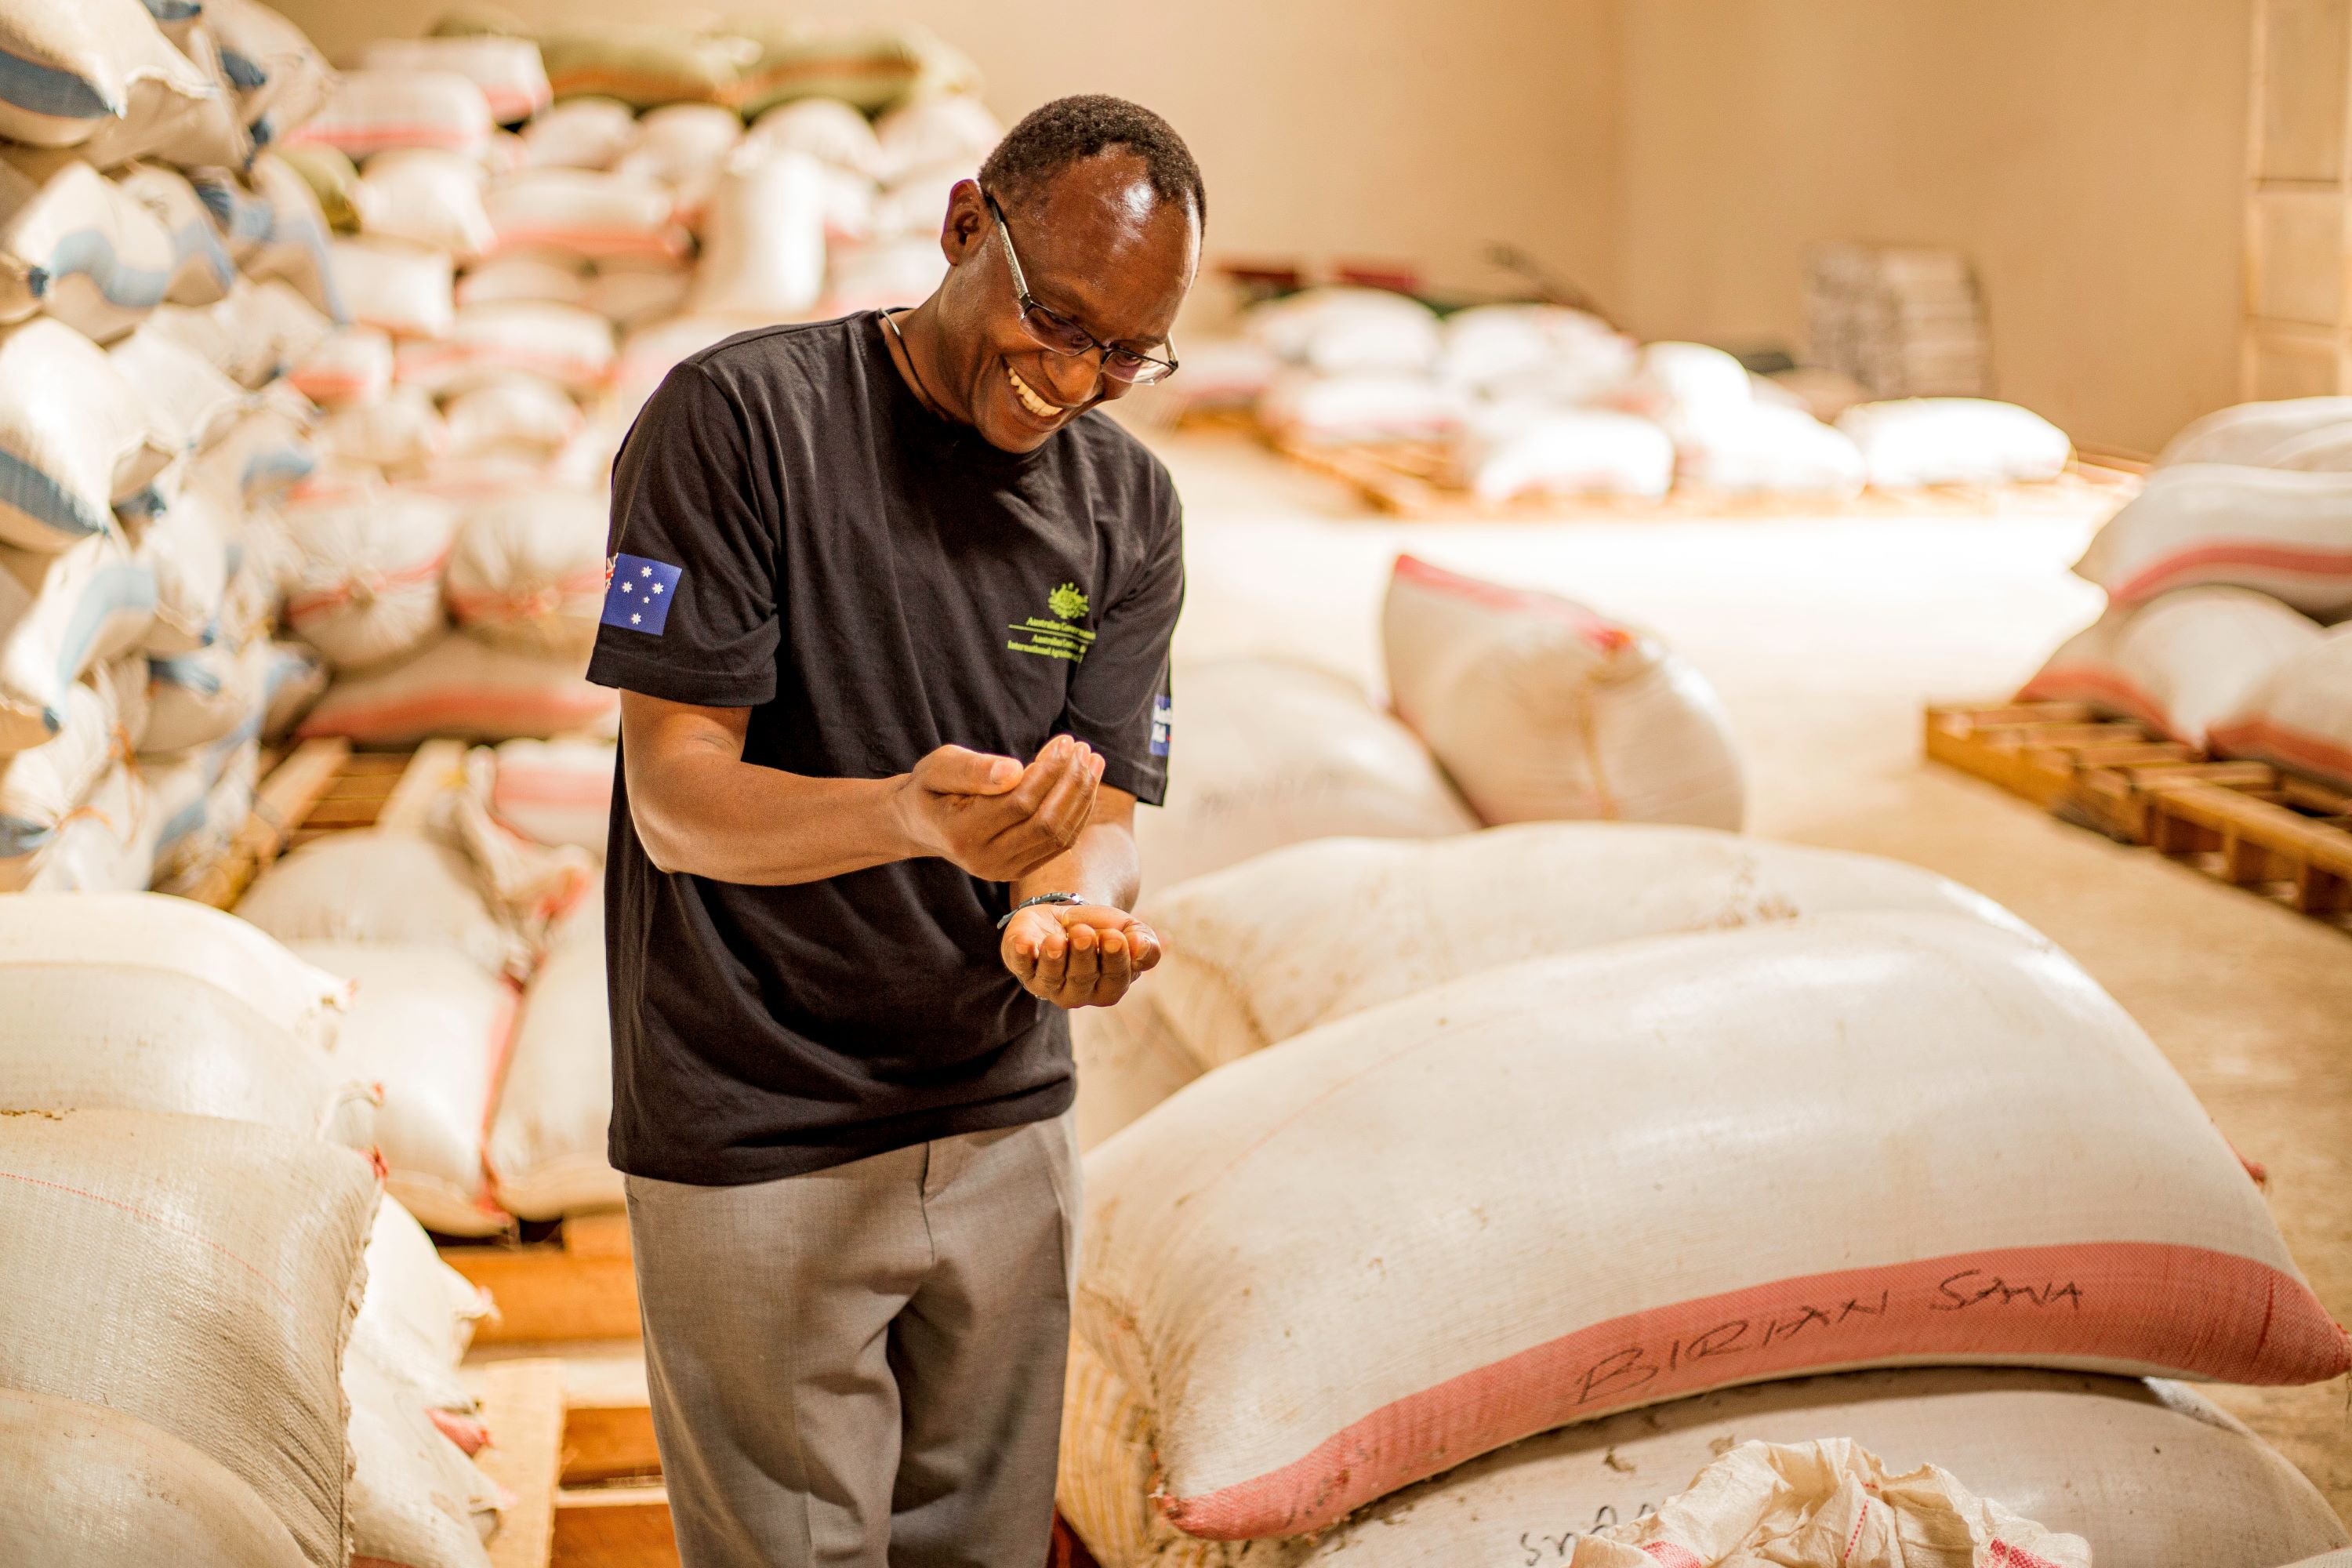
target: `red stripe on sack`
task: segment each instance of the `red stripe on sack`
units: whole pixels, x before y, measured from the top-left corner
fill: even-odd
[[[2352,749],[2306,731],[2292,729],[2267,719],[2259,719],[2213,728],[2209,736],[2213,750],[2241,756],[2255,756],[2276,761],[2289,768],[2329,777],[2330,781],[2352,788]]]
[[[1313,1531],[1402,1487],[1541,1431],[1709,1389],[1845,1368],[1884,1364],[1970,1364],[1990,1361],[2274,1385],[2325,1381],[2352,1368],[2352,1343],[2303,1280],[2243,1256],[2181,1244],[2116,1241],[1996,1249],[1790,1279],[1675,1303],[1589,1326],[1396,1400],[1333,1435],[1292,1464],[1213,1492],[1160,1500],[1169,1521],[1193,1537],[1240,1540]]]
[[[2352,576],[2352,551],[2228,541],[2207,543],[2173,551],[2141,569],[2121,585],[2110,591],[2110,600],[2119,604],[2133,604],[2196,579],[2189,575],[2198,569],[2212,565],[2250,566],[2318,578]]]
[[[1692,1551],[1677,1543],[1667,1542],[1654,1542],[1643,1546],[1640,1550],[1661,1564],[1661,1568],[1707,1568],[1704,1560]]]
[[[2168,715],[2148,692],[2118,672],[2090,666],[2046,667],[2019,689],[2012,701],[2088,700],[2116,709],[2151,726],[2168,739],[2196,744],[2172,728]]]
[[[490,1436],[486,1426],[478,1419],[443,1409],[434,1408],[427,1411],[428,1417],[441,1433],[470,1458],[490,1444]]]
[[[1598,647],[1613,650],[1633,642],[1633,633],[1588,609],[1556,595],[1497,584],[1452,573],[1409,554],[1400,554],[1392,569],[1395,579],[1495,608],[1534,614],[1571,626]]]
[[[502,999],[499,1014],[492,1025],[491,1066],[488,1089],[482,1111],[478,1151],[484,1188],[474,1203],[478,1212],[502,1218],[509,1217],[493,1195],[499,1182],[488,1153],[491,1133],[514,1047],[522,994],[520,985],[510,977],[501,977]]]
[[[1988,1568],[2059,1568],[2053,1562],[1996,1537],[1989,1545],[1985,1560]]]
[[[0,1171],[0,1178],[72,1196],[118,1210],[208,1248],[248,1273],[289,1310],[297,1310],[297,1303],[263,1268],[230,1250],[227,1247],[176,1218],[68,1184],[13,1172]]]
[[[473,137],[466,129],[420,122],[375,122],[362,126],[341,126],[315,120],[293,132],[287,141],[287,146],[323,144],[349,153],[422,147],[453,151],[468,151],[476,144]]]
[[[494,801],[537,805],[609,805],[613,782],[609,770],[589,773],[558,771],[534,772],[503,767],[499,771],[493,792]]]
[[[320,612],[333,609],[356,600],[359,584],[348,581],[334,587],[289,598],[283,609],[288,621],[290,625]],[[442,574],[451,551],[446,549],[433,558],[398,570],[366,576],[364,584],[371,588],[401,587],[437,579]]]
[[[542,693],[495,694],[459,689],[431,692],[422,696],[365,707],[350,707],[324,715],[328,727],[321,727],[319,714],[304,721],[297,733],[302,738],[341,735],[362,739],[386,727],[459,727],[475,721],[517,729],[556,729],[602,715],[611,706],[611,699],[601,692],[594,698],[551,698]]]
[[[556,249],[604,258],[638,256],[676,261],[686,252],[683,238],[657,228],[600,228],[554,225],[536,227],[502,226],[497,232],[495,242],[485,259],[492,259],[517,250]]]

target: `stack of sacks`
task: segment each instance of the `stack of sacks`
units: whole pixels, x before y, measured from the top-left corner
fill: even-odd
[[[1080,1147],[1089,1149],[1204,1073],[1333,1020],[1457,979],[1474,970],[1649,935],[1746,926],[1868,910],[1960,913],[2022,931],[2004,911],[1958,885],[1903,864],[1847,853],[1766,843],[1704,828],[1587,824],[1532,824],[1422,841],[1332,837],[1297,845],[1147,894],[1138,912],[1164,941],[1162,964],[1116,1007],[1074,1013],[1071,1030],[1081,1066],[1077,1113]]]
[[[588,740],[539,741],[515,740],[496,748],[489,806],[498,820],[532,842],[551,846],[572,845],[602,855],[607,844],[617,752],[614,742]]]
[[[1173,772],[1165,805],[1139,811],[1134,830],[1142,864],[1153,886],[1181,882],[1305,839],[1339,834],[1382,837],[1433,837],[1471,831],[1478,823],[1418,738],[1396,720],[1374,708],[1352,680],[1312,667],[1264,659],[1234,658],[1179,666],[1173,683],[1183,702],[1183,766]]]
[[[1291,439],[1314,444],[1442,439],[1459,430],[1465,410],[1465,395],[1435,376],[1445,339],[1435,314],[1414,299],[1381,289],[1335,287],[1307,290],[1256,308],[1245,322],[1245,337],[1284,368],[1271,377],[1259,402],[1260,417],[1269,429]]]
[[[1383,610],[1383,637],[1389,684],[1397,715],[1422,738],[1480,818],[1490,824],[1545,819],[1607,818],[1738,828],[1743,816],[1742,771],[1727,720],[1710,684],[1654,637],[1558,595],[1480,582],[1403,555],[1395,563]]]
[[[613,1084],[602,892],[593,893],[551,931],[545,956],[528,984],[486,1152],[496,1199],[506,1211],[525,1220],[543,1220],[623,1205],[623,1179],[606,1160]]]
[[[350,988],[232,917],[181,900],[133,893],[0,900],[0,967],[23,1002],[0,1045],[0,1111],[42,1114],[0,1116],[0,1272],[14,1276],[4,1297],[38,1309],[10,1322],[0,1381],[43,1403],[9,1410],[0,1503],[7,1540],[37,1498],[42,1528],[100,1555],[65,1554],[55,1561],[151,1563],[161,1546],[185,1541],[204,1563],[342,1564],[346,1555],[419,1568],[487,1568],[483,1540],[497,1524],[498,1490],[467,1459],[485,1436],[456,1368],[486,1301],[441,1261],[414,1218],[381,1194],[368,1156],[373,1091],[337,1056]],[[60,1445],[104,1439],[75,1478],[94,1498],[144,1474],[184,1478],[177,1523],[89,1520],[44,1496],[22,1447],[37,1433]],[[207,1302],[194,1319],[171,1304]]]
[[[2236,405],[2193,422],[2167,446],[2145,488],[2095,535],[2074,571],[2107,591],[2105,616],[2061,647],[2020,694],[2027,699],[2083,700],[2221,755],[2258,759],[2339,788],[2352,788],[2352,705],[2345,632],[2321,628],[2352,616],[2352,397],[2320,397]]]
[[[1718,350],[1693,343],[1655,342],[1643,349],[1637,372],[1616,396],[1621,406],[1662,424],[1675,442],[1677,478],[1718,490],[1800,492],[1840,499],[1858,493],[1867,479],[1864,459],[1851,438],[1816,419],[1793,399],[1758,398],[1757,381],[1735,358]]]
[[[1563,1556],[1633,1468],[1671,1493],[1749,1413],[1787,1441],[1846,1436],[1951,1468],[1974,1488],[2117,1561],[2194,1536],[2202,1560],[2253,1565],[2343,1541],[2324,1502],[2251,1437],[2147,1375],[2277,1384],[2326,1380],[2352,1365],[2352,1347],[2300,1277],[2245,1170],[2147,1036],[2065,955],[1984,910],[1932,912],[1916,905],[1633,940],[1488,968],[1329,1022],[1216,1068],[1091,1152],[1060,1502],[1102,1562],[1441,1563],[1491,1531],[1519,1552],[1539,1529]],[[2038,1367],[2100,1377],[1906,1372],[1719,1397],[1743,1383],[1920,1365]],[[1577,1425],[1680,1399],[1691,1402],[1600,1429]],[[1282,1193],[1282,1224],[1266,1224],[1266,1193]]]
[[[1952,484],[1993,484],[2049,481],[2063,474],[2072,456],[2071,441],[2052,424],[2017,405],[1974,398],[1916,398],[1853,405],[1839,415],[1834,426],[1860,450],[1869,485],[1883,489]]]

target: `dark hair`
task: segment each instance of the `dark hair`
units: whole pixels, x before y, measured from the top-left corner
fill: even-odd
[[[1198,165],[1181,137],[1163,119],[1137,104],[1109,95],[1089,94],[1061,98],[1029,112],[1010,131],[990,154],[979,173],[983,187],[1005,201],[1028,194],[1068,165],[1118,147],[1129,150],[1143,162],[1150,184],[1163,202],[1189,204],[1196,220],[1205,226],[1205,189]]]

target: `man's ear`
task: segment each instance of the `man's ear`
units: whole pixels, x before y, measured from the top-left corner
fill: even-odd
[[[941,233],[942,252],[950,266],[958,266],[977,252],[984,244],[993,222],[976,180],[965,179],[952,187]]]

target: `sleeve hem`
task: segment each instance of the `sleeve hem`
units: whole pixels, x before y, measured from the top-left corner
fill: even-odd
[[[1105,758],[1105,771],[1100,783],[1124,791],[1135,796],[1139,804],[1156,807],[1164,805],[1167,780],[1164,766],[1139,763],[1108,751],[1089,740],[1089,744]]]
[[[773,699],[776,682],[772,660],[751,671],[737,673],[682,669],[674,664],[645,658],[602,642],[594,650],[586,676],[593,683],[672,701],[711,707],[749,708],[761,706]]]

